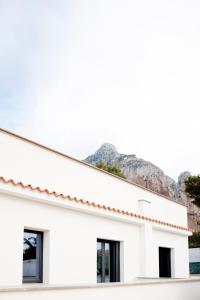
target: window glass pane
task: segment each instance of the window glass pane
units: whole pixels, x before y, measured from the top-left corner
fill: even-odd
[[[97,240],[97,282],[113,282],[120,281],[120,274],[119,255],[119,242],[104,240]]]
[[[102,244],[101,242],[97,242],[97,280],[98,284],[100,282],[102,282]]]
[[[23,282],[42,282],[42,241],[43,235],[41,232],[24,230],[23,245]]]
[[[105,243],[105,282],[110,282],[110,245],[109,243]]]
[[[37,275],[37,259],[36,255],[37,241],[37,235],[36,233],[28,232],[24,232],[23,254],[23,276],[26,277],[36,277]]]

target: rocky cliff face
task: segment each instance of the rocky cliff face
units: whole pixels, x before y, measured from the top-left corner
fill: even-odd
[[[184,172],[180,174],[178,178],[177,189],[177,193],[178,191],[177,197],[178,201],[186,205],[188,210],[188,226],[194,230],[195,232],[199,232],[200,230],[200,210],[197,206],[192,203],[191,199],[189,199],[184,191],[185,191],[185,183],[184,183],[186,178],[192,174],[189,172]]]
[[[134,154],[128,155],[118,153],[118,152],[115,146],[107,143],[105,143],[92,155],[88,156],[85,160],[85,162],[95,165],[95,164],[100,162],[111,165],[115,165],[119,167],[123,172],[129,181],[133,182],[166,196],[173,200],[177,200],[181,203],[187,205],[188,209],[188,222],[190,227],[196,231],[200,231],[200,213],[198,207],[191,203],[191,201],[184,192],[185,188],[184,180],[191,174],[189,172],[185,172],[181,173],[179,177],[177,182],[168,176],[159,168],[150,162],[137,157]]]

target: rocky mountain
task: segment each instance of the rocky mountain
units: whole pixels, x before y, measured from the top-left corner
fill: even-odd
[[[178,182],[166,175],[161,169],[150,162],[140,158],[133,154],[128,155],[119,153],[114,145],[108,143],[104,143],[93,155],[88,156],[84,161],[88,163],[94,165],[97,163],[101,162],[105,164],[118,166],[122,171],[129,181],[136,183],[140,185],[167,197],[175,201],[175,200],[181,203],[186,205],[188,208],[188,222],[190,227],[195,231],[200,231],[200,212],[198,207],[191,203],[191,201],[184,192],[185,188],[184,180],[191,174],[188,172],[184,172],[180,174],[178,178]]]

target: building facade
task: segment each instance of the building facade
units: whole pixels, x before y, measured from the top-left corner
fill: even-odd
[[[0,286],[20,286],[27,283],[31,284],[40,283],[57,285],[64,284],[69,285],[78,284],[82,285],[108,283],[114,282],[129,283],[140,278],[189,278],[188,237],[192,232],[187,228],[187,211],[186,207],[139,186],[131,183],[77,160],[6,131],[0,130],[0,216],[1,247],[0,254]]]

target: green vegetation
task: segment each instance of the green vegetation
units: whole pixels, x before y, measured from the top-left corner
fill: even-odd
[[[194,232],[192,236],[190,237],[189,238],[189,248],[200,248],[200,232]]]
[[[185,191],[190,198],[192,199],[193,203],[200,207],[200,175],[196,175],[198,176],[189,176],[185,181]],[[192,236],[190,237],[189,238],[189,248],[200,248],[200,232],[194,232]],[[199,225],[198,223],[200,222],[197,222],[198,226]]]
[[[196,175],[198,176],[189,176],[185,181],[185,191],[190,198],[193,199],[193,203],[200,207],[200,175]]]
[[[103,163],[97,163],[96,166],[98,168],[106,171],[122,178],[126,179],[126,177],[123,173],[120,168],[114,165],[107,165]]]
[[[200,175],[196,175],[198,176],[189,176],[185,181],[185,191],[189,197],[193,200],[193,203],[200,207]],[[189,238],[189,248],[200,248],[200,232],[194,232],[192,236],[190,237]],[[198,226],[199,225],[198,223],[200,222],[197,222]]]

